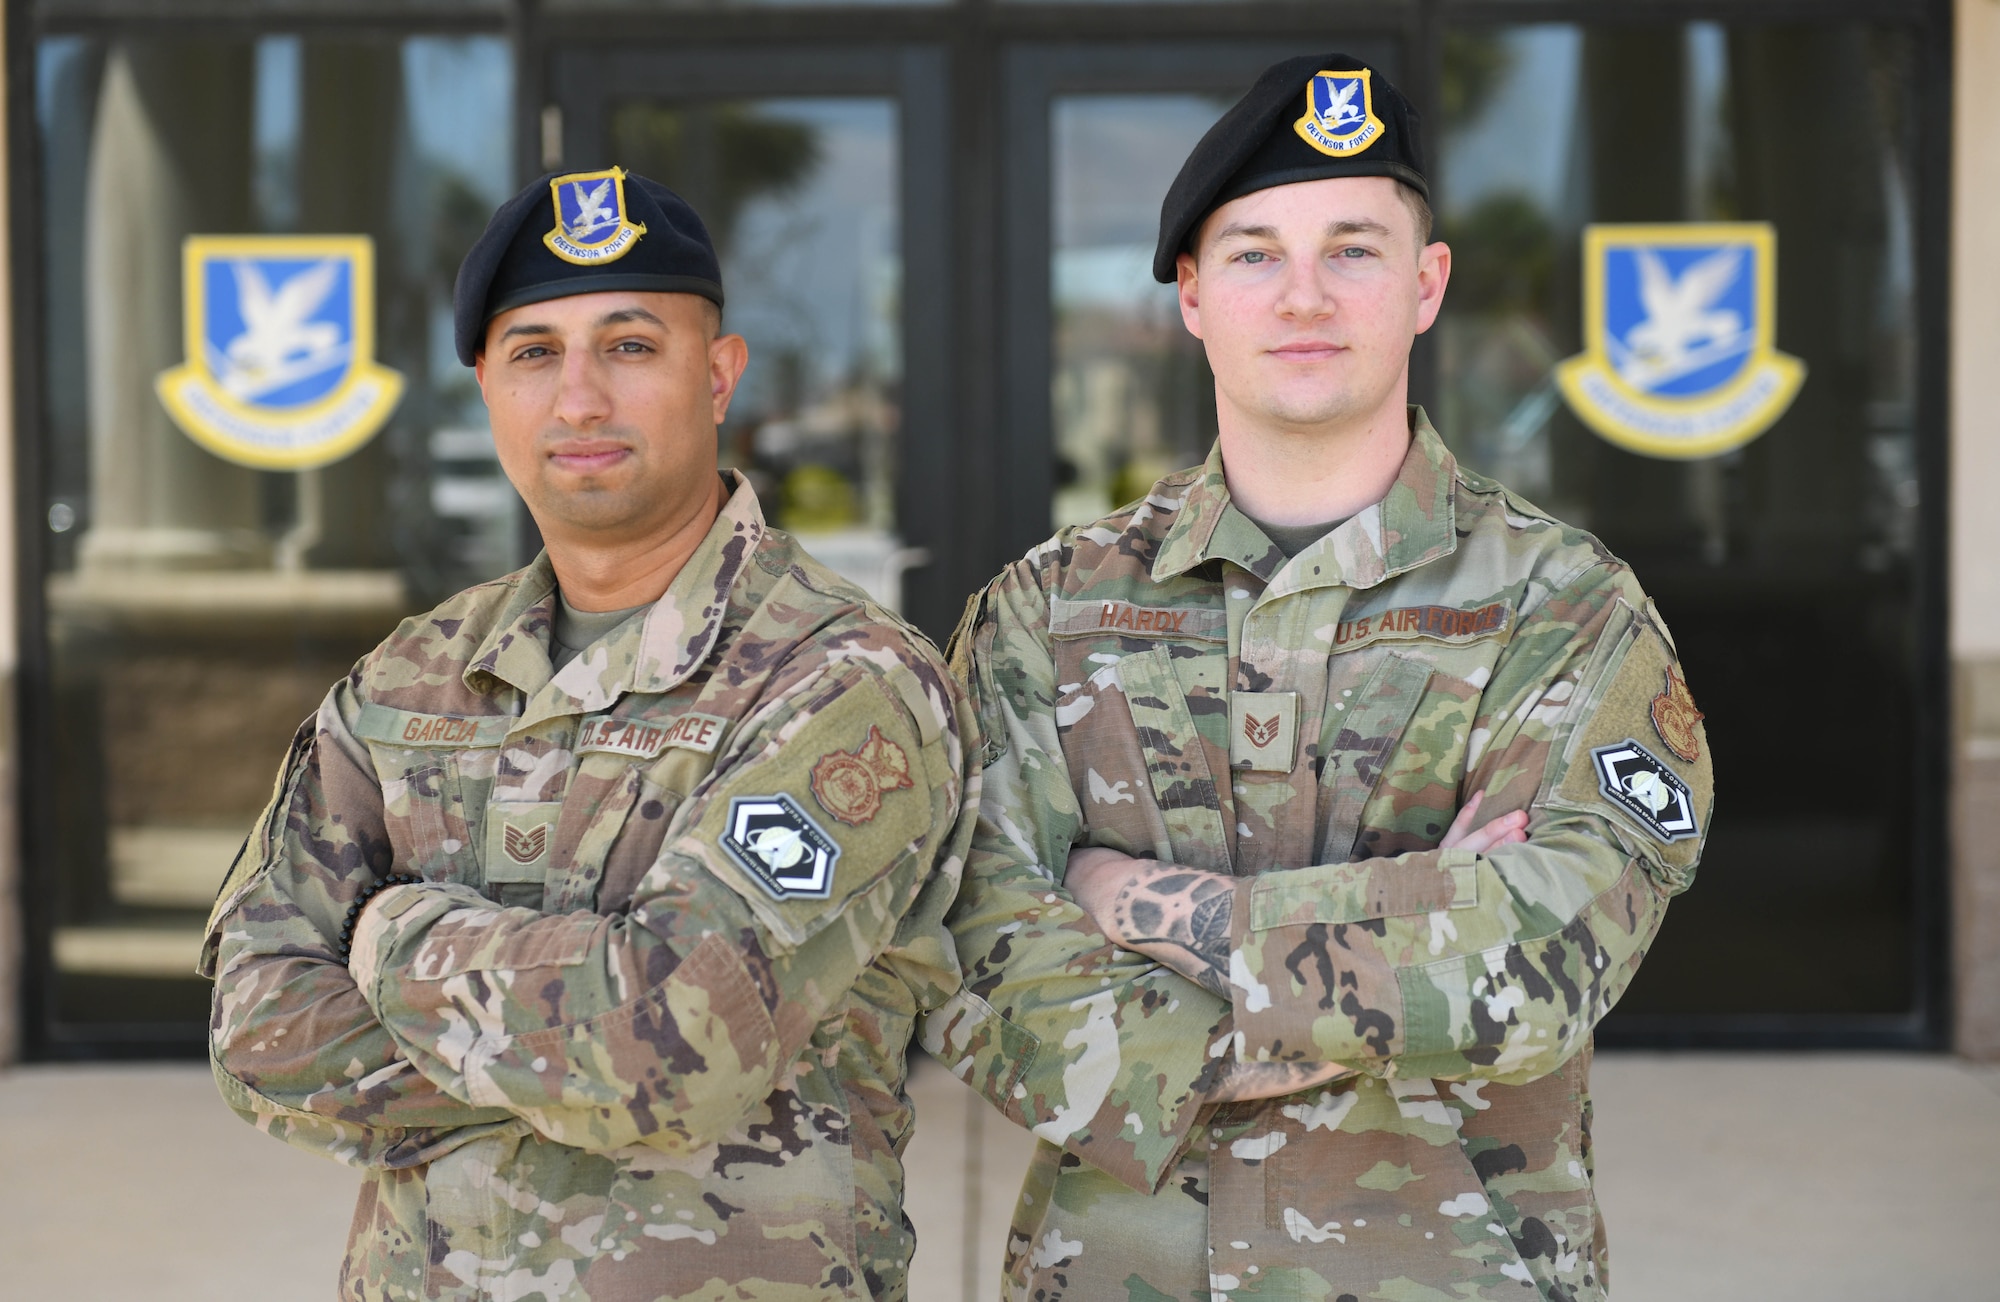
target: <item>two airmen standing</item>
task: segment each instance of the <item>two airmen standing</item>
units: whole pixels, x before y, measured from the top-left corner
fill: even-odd
[[[224,1097],[257,1126],[367,1171],[340,1287],[348,1298],[905,1298],[913,1236],[901,1211],[905,1049],[911,1035],[1042,1141],[1008,1238],[1006,1294],[1041,1299],[1601,1297],[1606,1280],[1588,1140],[1588,1044],[1695,866],[1712,801],[1704,736],[1659,615],[1616,557],[1455,462],[1407,393],[1409,347],[1441,306],[1451,254],[1432,240],[1415,116],[1394,88],[1344,55],[1279,63],[1198,144],[1166,200],[1156,264],[1215,371],[1220,438],[1206,465],[1164,478],[1140,503],[1041,545],[973,599],[946,668],[928,643],[765,525],[748,484],[716,472],[716,432],[747,359],[742,339],[720,332],[720,269],[698,217],[662,186],[612,173],[616,218],[582,229],[573,179],[537,183],[500,210],[460,271],[457,346],[484,391],[501,460],[548,544],[532,566],[408,621],[337,686],[295,739],[270,805],[222,888],[203,963],[218,980],[211,1048]]]

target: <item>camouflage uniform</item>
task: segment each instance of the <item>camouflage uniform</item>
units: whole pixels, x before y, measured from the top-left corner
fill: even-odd
[[[972,830],[978,780],[961,778],[973,717],[934,649],[766,525],[743,483],[662,600],[551,676],[548,646],[556,580],[546,559],[407,621],[340,684],[296,737],[271,804],[222,888],[202,964],[217,980],[211,1044],[215,1076],[230,1105],[262,1130],[366,1172],[340,1285],[346,1298],[712,1299],[904,1298],[913,1236],[901,1213],[901,1154],[913,1121],[903,1086],[912,1019],[956,990],[960,974],[944,923]],[[386,890],[367,906],[346,967],[331,940],[358,888],[393,868],[428,880]]]
[[[953,648],[985,731],[982,815],[953,921],[968,984],[920,1028],[927,1048],[1040,1138],[1007,1247],[1008,1296],[1045,1302],[1519,1298],[1580,1299],[1604,1295],[1604,1242],[1592,1191],[1587,1074],[1592,1027],[1625,988],[1673,895],[1690,884],[1713,799],[1704,740],[1664,625],[1628,570],[1596,541],[1461,468],[1416,410],[1412,445],[1390,494],[1289,560],[1230,502],[1219,459],[1161,480],[1141,503],[1038,547],[976,598]],[[1115,948],[1060,887],[1070,849],[1084,844],[1235,875],[1228,1003],[1139,954]],[[1341,1063],[1355,1074],[1291,1097],[1208,1106],[1203,1097],[1224,1060]],[[1484,790],[1480,821],[1527,809],[1529,841],[1480,854],[1437,848],[1456,810]]]

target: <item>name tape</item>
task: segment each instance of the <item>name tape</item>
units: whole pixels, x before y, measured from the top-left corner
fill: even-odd
[[[372,703],[363,706],[356,729],[357,736],[364,740],[397,746],[451,748],[488,747],[501,745],[515,720],[510,716],[460,716],[427,714],[398,710]]]
[[[1120,600],[1081,601],[1054,598],[1051,603],[1050,633],[1057,638],[1102,635],[1145,638],[1179,638],[1196,640],[1225,641],[1227,637],[1227,616],[1222,609],[1198,607],[1144,607]]]

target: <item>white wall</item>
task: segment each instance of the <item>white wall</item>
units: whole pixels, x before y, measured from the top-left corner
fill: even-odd
[[[1950,408],[1950,635],[1956,695],[1951,919],[1956,989],[1955,1045],[1969,1056],[2000,1058],[2000,510],[1994,507],[2000,488],[2000,1],[1956,0]]]
[[[1992,0],[1957,0],[1951,307],[1951,646],[1955,658],[2000,658],[2000,510],[1994,509],[1994,495],[2000,488],[2000,4]]]

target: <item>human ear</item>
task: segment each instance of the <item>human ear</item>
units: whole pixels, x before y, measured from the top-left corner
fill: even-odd
[[[1433,325],[1441,309],[1451,269],[1451,250],[1444,242],[1433,242],[1420,251],[1418,263],[1418,302],[1417,333],[1422,334]]]
[[[1203,338],[1200,320],[1200,296],[1196,260],[1192,254],[1183,251],[1176,259],[1176,285],[1178,302],[1184,326],[1197,339]]]
[[[740,334],[718,335],[708,342],[708,366],[714,424],[720,426],[725,419],[728,408],[749,360],[747,342]]]

